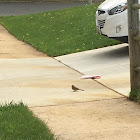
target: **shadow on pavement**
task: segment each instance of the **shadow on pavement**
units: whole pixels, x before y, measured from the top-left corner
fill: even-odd
[[[122,58],[128,58],[129,56],[129,48],[127,45],[126,47],[120,48],[111,49],[107,51],[99,53],[98,55],[97,53],[97,57],[95,53],[93,57],[94,57],[102,59],[116,59],[121,57]]]

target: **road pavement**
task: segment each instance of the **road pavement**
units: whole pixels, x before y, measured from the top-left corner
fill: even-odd
[[[9,3],[5,2],[0,2],[0,16],[13,16],[22,15],[26,15],[30,14],[43,12],[56,10],[61,9],[74,7],[78,6],[82,6],[86,4],[86,2],[65,2],[67,3],[63,2],[14,2],[16,3],[10,2],[12,3],[8,2]]]

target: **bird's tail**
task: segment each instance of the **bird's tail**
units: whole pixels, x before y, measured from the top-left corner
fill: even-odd
[[[80,89],[78,90],[84,91],[86,90]]]

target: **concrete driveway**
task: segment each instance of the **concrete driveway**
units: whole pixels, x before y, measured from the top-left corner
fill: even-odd
[[[11,35],[0,25],[0,44],[1,42],[0,49],[0,68],[1,66],[0,73],[0,92],[1,90],[0,98],[2,102],[15,100],[15,102],[22,101],[29,106],[40,106],[51,105],[66,104],[83,102],[87,102],[97,100],[117,98],[121,98],[124,97],[120,95],[95,81],[91,80],[82,80],[80,79],[82,75],[76,71],[68,67],[54,59],[42,53],[37,51],[27,44],[23,42],[16,39]],[[71,86],[74,85],[84,89],[86,91],[73,92]]]
[[[129,59],[129,55],[128,44],[121,44],[119,45],[102,48],[100,49],[87,51],[73,54],[58,57],[54,58],[56,59],[67,65],[72,68],[82,73],[82,74],[91,75],[102,75],[102,78],[98,81],[101,83],[109,88],[110,88],[124,95],[128,95],[130,91],[130,79]]]
[[[138,104],[131,102],[125,97],[119,94],[108,87],[100,84],[100,80],[96,81],[92,80],[81,80],[80,78],[82,74],[52,58],[45,55],[37,51],[27,44],[16,39],[11,35],[0,25],[0,101],[4,103],[7,102],[13,101],[17,102],[21,100],[29,106],[32,111],[48,125],[51,130],[59,140],[139,140],[140,136],[140,109]],[[118,56],[124,57],[124,55],[118,55],[126,50],[122,48],[119,52],[117,49],[111,52],[106,56],[103,50],[102,54],[100,51],[105,49],[96,50],[91,53],[91,57],[95,55],[98,60],[103,61],[106,57],[106,64],[103,65],[99,67],[100,72],[98,73],[103,75],[102,81],[105,76],[102,72],[102,66],[106,69],[111,65],[109,61],[114,51],[116,60],[120,57]],[[72,83],[73,84],[86,91],[73,92],[71,88]],[[82,68],[86,71],[92,61],[91,60]],[[80,60],[76,64],[81,65],[82,55],[76,58]],[[71,58],[71,62],[75,63],[76,53]],[[93,64],[97,66],[97,65],[95,59]],[[101,59],[97,54],[101,53]],[[84,53],[87,52],[83,52],[83,60],[85,57]],[[70,56],[69,55],[64,57],[66,58]],[[127,52],[126,55],[126,61],[127,59]],[[109,47],[107,52],[110,50]],[[79,55],[80,53],[76,54]]]

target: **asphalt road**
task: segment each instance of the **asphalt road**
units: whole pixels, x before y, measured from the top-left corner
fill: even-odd
[[[38,13],[43,12],[56,10],[61,9],[74,7],[78,6],[82,6],[86,4],[85,2],[77,2],[63,3],[55,2],[57,3],[49,2],[24,2],[20,3],[22,2],[10,3],[5,3],[1,2],[0,5],[0,16],[10,16],[25,15],[34,13]]]

